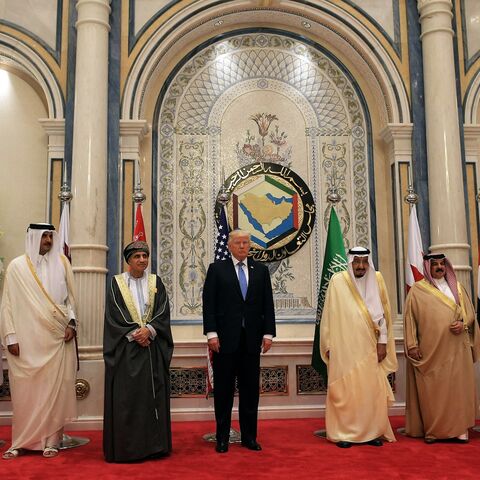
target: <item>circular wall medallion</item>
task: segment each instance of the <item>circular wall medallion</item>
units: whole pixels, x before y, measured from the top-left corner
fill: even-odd
[[[315,206],[311,192],[301,177],[287,167],[274,163],[262,162],[248,165],[237,170],[223,183],[223,190],[229,195],[229,200],[226,206],[226,213],[230,229],[240,229],[248,231],[251,235],[252,247],[249,255],[256,260],[265,262],[276,261],[289,257],[299,251],[305,244],[312,233],[315,220]],[[215,216],[218,225],[223,203],[217,201],[215,209]]]
[[[87,380],[81,379],[77,379],[75,384],[76,394],[76,398],[79,400],[85,399],[89,394],[90,390],[90,386]]]

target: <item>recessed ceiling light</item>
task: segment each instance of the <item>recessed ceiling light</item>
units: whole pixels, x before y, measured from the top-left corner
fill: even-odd
[[[224,22],[224,20],[220,19],[221,20],[217,20],[214,24],[214,26],[219,26],[223,24]]]
[[[311,28],[311,24],[309,22],[305,21],[303,21],[302,24],[303,27],[307,29]]]

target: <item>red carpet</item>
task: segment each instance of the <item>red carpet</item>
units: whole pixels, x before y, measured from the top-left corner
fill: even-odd
[[[174,451],[170,457],[136,464],[108,464],[103,461],[101,446],[101,432],[70,432],[75,435],[91,438],[89,445],[62,452],[55,459],[45,459],[38,453],[33,453],[8,461],[0,459],[0,479],[32,479],[45,480],[63,478],[70,480],[79,479],[190,479],[194,480],[211,479],[310,479],[414,479],[418,480],[429,479],[480,479],[480,433],[471,432],[471,441],[467,444],[441,443],[426,446],[421,439],[410,439],[398,434],[396,443],[377,447],[362,445],[343,450],[323,439],[314,436],[313,431],[324,427],[323,419],[299,419],[295,420],[271,420],[259,422],[259,440],[264,450],[260,452],[253,452],[236,445],[231,446],[228,453],[219,455],[214,450],[214,445],[203,440],[203,434],[214,431],[214,422],[177,422],[172,425]],[[1,452],[7,449],[10,436],[10,427],[0,427],[0,438],[7,440],[7,445],[1,448]],[[392,422],[395,429],[403,425],[403,417],[393,417]]]

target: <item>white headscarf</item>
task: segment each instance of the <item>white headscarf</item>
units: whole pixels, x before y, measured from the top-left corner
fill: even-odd
[[[43,257],[47,263],[43,266],[46,279],[43,285],[47,292],[56,303],[63,304],[68,294],[65,276],[65,268],[61,258],[62,252],[58,235],[52,225],[39,223],[35,226],[45,226],[45,229],[39,228],[27,228],[25,247],[26,254],[30,259],[34,269],[37,271],[38,266]],[[46,232],[52,232],[52,248],[43,256],[39,253],[42,235]]]
[[[370,314],[373,321],[377,322],[384,317],[384,312],[382,303],[380,297],[375,267],[369,250],[363,247],[355,247],[349,250],[348,259],[348,270]],[[368,257],[369,268],[367,270],[364,276],[360,278],[356,278],[353,272],[352,264],[354,257]]]

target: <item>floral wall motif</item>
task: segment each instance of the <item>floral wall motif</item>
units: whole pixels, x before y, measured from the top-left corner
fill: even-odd
[[[283,130],[281,131],[278,123],[272,125],[273,122],[279,120],[276,115],[269,113],[257,113],[249,118],[255,122],[258,128],[258,137],[248,129],[246,132],[244,145],[240,148],[240,142],[238,142],[235,149],[240,166],[242,166],[257,162],[267,162],[278,163],[290,167],[290,159],[292,151],[292,147],[288,146],[287,139],[288,135]],[[273,131],[269,131],[271,126]]]
[[[178,155],[181,183],[181,194],[179,199],[178,224],[180,242],[177,260],[179,268],[178,279],[181,294],[180,307],[180,314],[185,315],[196,313],[201,313],[201,285],[199,281],[205,278],[206,271],[204,263],[205,251],[205,241],[203,237],[206,225],[206,218],[203,200],[205,194],[204,181],[204,172],[205,166],[203,141],[191,138],[187,141],[179,141]]]
[[[321,270],[329,206],[325,200],[328,187],[336,186],[343,199],[337,209],[347,244],[370,245],[370,221],[367,122],[358,94],[349,79],[333,59],[314,47],[280,34],[252,33],[224,39],[201,50],[183,64],[160,100],[157,136],[158,209],[157,224],[158,244],[157,265],[172,299],[173,319],[198,319],[201,315],[201,291],[206,270],[213,257],[215,233],[214,204],[223,179],[242,167],[257,162],[271,162],[281,164],[297,173],[307,184],[314,197],[318,214],[314,233],[300,253],[270,267],[278,317],[314,320],[319,274]]]

